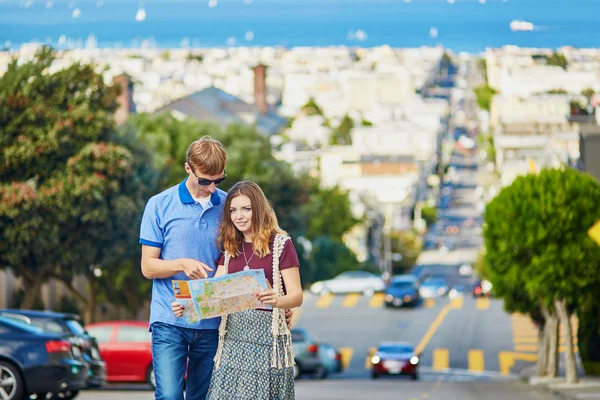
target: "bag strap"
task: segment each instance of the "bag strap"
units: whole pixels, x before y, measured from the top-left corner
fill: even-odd
[[[215,369],[218,369],[220,366],[221,357],[223,349],[224,339],[226,332],[227,319],[227,315],[222,316],[218,331],[219,331],[219,335],[217,351],[213,360]],[[231,257],[231,254],[225,250],[224,256],[225,256],[224,266],[224,270],[225,274],[228,274],[228,268]]]

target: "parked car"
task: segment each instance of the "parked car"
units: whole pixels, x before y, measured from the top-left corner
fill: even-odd
[[[96,340],[87,333],[83,327],[79,316],[75,314],[64,313],[60,313],[49,311],[23,310],[1,309],[0,316],[21,320],[26,323],[40,328],[44,331],[49,333],[70,334],[75,336],[72,339],[75,345],[81,348],[83,358],[88,367],[89,378],[88,379],[88,387],[92,388],[103,387],[106,383],[106,366],[104,360],[102,360]],[[76,394],[77,393],[73,393],[73,398]]]
[[[371,363],[372,367],[371,374],[372,379],[376,379],[382,375],[407,375],[411,376],[413,380],[417,380],[419,376],[418,372],[419,358],[415,352],[412,344],[405,342],[382,342],[379,346],[376,352],[371,359]]]
[[[454,298],[464,297],[467,293],[470,293],[472,289],[472,285],[470,285],[463,283],[458,283],[453,286],[449,291],[449,298],[453,299]]]
[[[320,347],[315,336],[306,329],[295,328],[291,330],[292,346],[295,358],[294,373],[294,379],[298,378],[301,374],[310,374],[314,377],[320,379],[326,378],[329,372],[323,362],[319,353]]]
[[[57,394],[76,393],[87,386],[88,376],[88,368],[82,358],[80,350],[72,344],[70,335],[61,333],[48,333],[39,328],[11,318],[0,317],[0,397],[4,400],[24,400],[35,394],[38,399],[45,399],[50,393]]]
[[[480,297],[491,296],[492,284],[492,283],[486,280],[480,280],[473,288],[473,296],[476,297]]]
[[[358,292],[367,295],[372,295],[376,292],[381,292],[385,290],[385,283],[381,276],[376,275],[366,271],[347,271],[337,275],[334,279],[316,282],[309,288],[313,293],[322,295],[332,293],[349,293]]]
[[[448,283],[446,279],[442,277],[431,276],[422,281],[420,288],[420,293],[421,297],[425,298],[429,298],[443,296],[447,294],[449,289]]]
[[[416,306],[420,301],[419,287],[420,287],[418,278],[412,275],[397,275],[392,278],[385,292],[385,305],[388,307],[399,307],[405,305]]]
[[[151,337],[147,321],[130,321],[112,321],[90,324],[85,327],[87,332],[96,339],[99,345],[100,353],[106,364],[107,382],[147,382],[155,389],[155,382],[152,364]]]
[[[338,373],[343,371],[342,359],[341,354],[336,348],[328,344],[320,343],[319,346],[319,357],[322,363],[326,369],[328,374],[331,373]]]

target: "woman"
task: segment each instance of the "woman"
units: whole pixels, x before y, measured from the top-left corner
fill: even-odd
[[[248,310],[224,316],[219,329],[219,345],[207,398],[216,400],[227,399],[294,399],[293,356],[291,349],[291,337],[285,321],[284,309],[291,309],[302,305],[303,295],[300,280],[298,256],[288,235],[280,228],[275,214],[261,188],[253,182],[243,181],[233,186],[227,196],[220,228],[219,241],[225,251],[218,261],[218,268],[215,277],[251,269],[263,269],[270,285],[269,289],[257,294],[257,298],[264,304],[271,305],[273,310]],[[183,307],[174,301],[171,308],[178,317],[183,316]]]

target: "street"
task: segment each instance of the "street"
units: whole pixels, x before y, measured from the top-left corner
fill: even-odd
[[[526,384],[515,382],[506,383],[450,382],[435,381],[431,382],[421,382],[386,380],[377,383],[363,380],[334,380],[330,381],[299,381],[296,386],[296,399],[301,400],[355,400],[368,398],[380,400],[415,400],[419,399],[438,400],[526,400],[557,400],[561,398],[544,391],[532,388]],[[153,393],[147,390],[134,389],[118,390],[86,391],[77,398],[83,400],[103,400],[109,397],[113,400],[149,400],[154,398]]]

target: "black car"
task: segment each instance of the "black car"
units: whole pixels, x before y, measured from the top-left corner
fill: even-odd
[[[385,292],[385,305],[389,307],[399,307],[405,305],[415,306],[420,302],[421,298],[420,299],[419,286],[420,282],[418,278],[412,275],[399,275],[392,278]]]
[[[100,354],[99,348],[96,339],[92,337],[87,333],[82,325],[80,317],[76,314],[62,313],[47,311],[0,309],[0,316],[16,319],[37,327],[48,333],[71,334],[72,338],[73,344],[81,349],[83,359],[87,363],[89,372],[88,387],[103,387],[106,383],[106,365]],[[74,393],[71,398],[75,397],[77,393]]]
[[[24,400],[35,394],[38,399],[45,398],[50,393],[59,394],[79,391],[87,386],[88,376],[87,366],[82,358],[78,348],[72,346],[69,335],[54,333],[46,333],[41,329],[10,318],[0,317],[0,387],[3,400]]]

